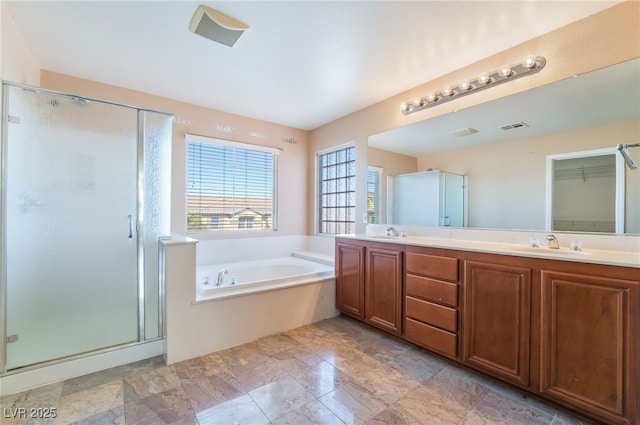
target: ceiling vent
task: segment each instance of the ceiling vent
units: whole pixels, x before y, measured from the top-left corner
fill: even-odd
[[[240,37],[249,27],[245,24],[214,9],[201,5],[196,11],[192,19],[189,27],[190,31],[215,42],[225,45],[229,47],[233,47]]]
[[[511,131],[524,128],[528,128],[530,126],[523,122],[519,122],[514,124],[506,125],[499,128],[502,130],[507,131]]]

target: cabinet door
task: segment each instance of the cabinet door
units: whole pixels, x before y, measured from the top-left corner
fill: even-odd
[[[513,383],[523,386],[529,386],[529,374],[531,270],[526,268],[472,261],[466,261],[465,266],[463,327],[463,362]]]
[[[608,423],[635,423],[635,402],[637,395],[636,380],[634,372],[637,368],[637,355],[633,350],[634,339],[638,338],[637,329],[638,313],[638,282],[570,273],[563,273],[542,270],[542,290],[541,391],[552,397],[598,417]]]
[[[401,335],[402,311],[402,251],[379,248],[369,248],[367,252],[367,275],[365,295],[365,321],[377,327],[397,335]]]
[[[336,308],[346,314],[360,319],[364,319],[364,295],[365,273],[365,247],[360,245],[354,245],[346,243],[337,243],[336,248]]]

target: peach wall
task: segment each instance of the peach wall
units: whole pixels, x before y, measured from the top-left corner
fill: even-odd
[[[1,78],[6,81],[28,85],[39,86],[39,78],[40,66],[38,62],[31,53],[27,44],[15,23],[4,2],[0,2],[0,66]]]
[[[366,171],[368,136],[468,107],[564,79],[576,74],[581,74],[635,58],[640,57],[640,1],[626,1],[596,14],[536,38],[392,97],[311,131],[311,153],[351,140],[355,142],[359,161],[366,163],[356,168],[360,176]],[[406,116],[400,113],[399,105],[403,102],[432,91],[438,91],[443,86],[480,73],[493,70],[503,63],[516,63],[529,54],[544,56],[547,60],[547,65],[540,73],[524,78],[450,102]],[[357,179],[357,204],[356,217],[360,217],[366,208],[366,179]],[[363,232],[366,226],[357,221],[357,232]],[[310,217],[310,232],[314,232],[313,221]],[[313,190],[313,183],[310,179],[310,194]],[[315,199],[309,199],[311,205]]]
[[[200,239],[251,236],[275,236],[305,234],[308,212],[306,200],[307,180],[308,132],[177,101],[131,90],[47,71],[41,71],[41,86],[48,89],[75,94],[82,96],[171,113],[175,115],[173,135],[172,156],[172,185],[171,190],[172,200],[171,223],[172,234],[186,234],[185,173],[186,153],[185,134],[192,134],[278,148],[282,149],[278,159],[278,230],[274,232],[246,232],[241,235],[224,233],[206,234],[191,234],[195,238]]]
[[[427,166],[460,174],[466,174],[469,178],[469,226],[484,228],[545,229],[545,198],[546,156],[561,153],[609,148],[634,140],[640,140],[640,120],[630,121],[525,139],[521,139],[495,144],[419,157],[417,161],[418,169],[423,169]],[[640,173],[626,169],[626,233],[640,233]]]
[[[368,165],[382,168],[382,173],[380,193],[381,202],[380,223],[387,223],[387,210],[385,201],[387,198],[387,177],[402,174],[413,173],[417,171],[417,158],[375,148],[369,147],[367,151],[368,159]]]

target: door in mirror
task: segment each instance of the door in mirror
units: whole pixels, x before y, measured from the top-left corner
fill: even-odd
[[[604,149],[547,156],[547,216],[546,222],[547,230],[552,231],[624,233],[624,167],[621,159],[615,149]]]

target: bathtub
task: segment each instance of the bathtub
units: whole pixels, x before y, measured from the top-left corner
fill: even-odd
[[[261,260],[236,262],[197,266],[196,271],[196,283],[197,289],[196,302],[237,296],[260,292],[268,291],[316,282],[334,277],[334,270],[333,266],[293,256]],[[218,274],[223,270],[229,271],[223,277],[223,286],[215,286]]]

